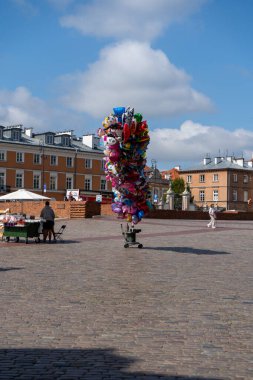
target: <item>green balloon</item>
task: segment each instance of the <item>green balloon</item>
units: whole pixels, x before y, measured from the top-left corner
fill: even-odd
[[[138,124],[139,123],[141,122],[143,117],[142,114],[138,113],[134,115],[134,117]]]

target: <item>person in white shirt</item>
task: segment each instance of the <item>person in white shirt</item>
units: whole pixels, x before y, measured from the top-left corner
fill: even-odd
[[[207,224],[207,228],[208,227],[216,228],[216,213],[214,207],[214,206],[212,203],[209,209],[210,222]]]

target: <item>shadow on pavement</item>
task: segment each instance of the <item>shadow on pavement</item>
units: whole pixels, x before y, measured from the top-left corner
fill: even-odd
[[[20,270],[25,268],[19,267],[11,267],[1,268],[0,266],[0,272],[4,272],[14,270]]]
[[[218,380],[218,378],[192,376],[166,375],[150,372],[127,372],[127,368],[137,360],[127,357],[117,355],[113,349],[28,349],[24,348],[14,349],[0,349],[0,361],[2,364],[0,372],[5,375],[5,380],[17,378],[28,380],[32,379],[41,380],[46,379],[59,380],[63,378],[75,380],[75,379],[96,380],[110,379],[115,380],[159,380]]]
[[[199,249],[188,247],[148,247],[144,246],[144,249],[154,250],[161,251],[169,251],[187,254],[206,255],[220,255],[224,254],[228,255],[232,253],[223,251],[218,251],[203,249]]]

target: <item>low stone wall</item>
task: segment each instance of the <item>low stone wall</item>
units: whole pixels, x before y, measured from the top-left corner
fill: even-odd
[[[208,212],[198,211],[166,210],[153,210],[148,214],[147,218],[170,219],[192,219],[205,220],[209,220],[209,214]],[[220,220],[253,220],[253,212],[228,211],[224,211],[226,212],[221,212],[217,213],[217,219]]]
[[[161,219],[188,219],[205,220],[209,220],[209,216],[208,212],[198,211],[166,210],[162,210],[154,209],[156,210],[150,211],[146,218]],[[226,211],[224,212],[217,213],[217,220],[253,220],[253,212]],[[116,216],[116,214],[112,212],[110,204],[101,204],[101,215],[107,216],[112,215]]]
[[[111,211],[111,204],[102,204],[92,201],[79,202],[59,201],[51,201],[50,204],[58,218],[71,218],[70,211],[70,205],[80,203],[85,205],[82,218],[90,218],[96,215],[109,216],[115,216],[117,215]],[[208,220],[209,216],[208,212],[196,211],[154,210],[149,212],[146,218],[163,219],[189,219]],[[11,213],[22,213],[28,216],[34,215],[37,219],[40,215],[41,210],[44,206],[44,201],[27,201],[21,202],[18,201],[14,202],[0,202],[0,211],[9,208]],[[217,213],[217,220],[253,220],[253,212],[227,211],[223,212]]]

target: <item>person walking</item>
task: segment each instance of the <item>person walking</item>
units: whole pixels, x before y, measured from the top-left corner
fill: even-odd
[[[213,204],[211,204],[209,210],[210,222],[207,224],[207,228],[208,227],[216,228],[216,214],[215,209]]]
[[[54,241],[56,241],[56,238],[54,230],[54,226],[55,214],[53,210],[50,205],[49,201],[46,201],[45,203],[45,207],[41,210],[40,217],[44,220],[43,225],[43,242],[47,242],[46,241],[48,235],[49,241],[50,244],[51,242],[52,235],[53,233]]]

